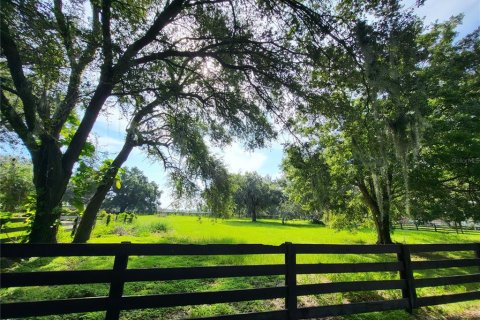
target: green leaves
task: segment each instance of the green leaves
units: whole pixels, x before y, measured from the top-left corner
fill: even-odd
[[[111,212],[119,212],[121,213],[126,211],[140,213],[152,213],[156,212],[160,204],[160,197],[162,192],[158,190],[158,185],[154,182],[150,182],[141,170],[135,167],[122,169],[115,180],[115,185],[108,194],[103,207]]]
[[[0,206],[1,210],[9,211],[13,212],[25,209],[24,207],[28,202],[29,196],[34,195],[34,187],[32,182],[33,178],[32,166],[30,162],[20,158],[6,157],[2,156],[0,159]]]

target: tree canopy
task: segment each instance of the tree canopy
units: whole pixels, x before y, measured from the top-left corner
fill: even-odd
[[[8,0],[1,4],[1,103],[2,125],[19,137],[30,153],[34,171],[33,179],[36,191],[36,211],[29,242],[54,242],[62,198],[77,162],[88,149],[87,140],[100,111],[110,108],[121,108],[130,118],[123,147],[104,176],[88,205],[78,231],[78,242],[87,240],[91,223],[119,169],[134,147],[142,147],[161,160],[172,173],[172,178],[182,180],[187,175],[172,163],[178,162],[200,174],[212,172],[198,166],[198,159],[215,160],[205,156],[202,136],[208,137],[214,145],[228,143],[234,135],[249,147],[260,146],[275,134],[267,115],[277,116],[302,95],[302,67],[309,63],[308,49],[324,39],[339,40],[338,29],[333,27],[337,22],[326,6],[292,1],[202,1],[184,0],[162,1],[89,1],[90,8],[82,2],[57,0],[52,2]],[[77,114],[79,121],[71,121]],[[205,175],[207,182],[214,180]],[[303,45],[307,39],[309,47]]]
[[[148,179],[140,169],[135,167],[131,168],[125,168],[124,174],[121,174],[121,182],[113,187],[107,196],[103,206],[108,211],[118,213],[128,212],[141,213],[156,213],[160,205],[160,200],[161,192],[156,183],[148,180]]]
[[[300,114],[295,123],[297,132],[304,138],[302,143],[290,147],[284,162],[284,170],[295,188],[290,193],[305,205],[318,198],[318,206],[341,215],[361,216],[362,207],[368,209],[377,229],[378,243],[390,243],[391,218],[408,217],[431,219],[435,216],[462,221],[478,208],[478,164],[473,160],[478,149],[478,95],[472,86],[476,85],[478,74],[478,31],[454,44],[456,18],[444,24],[438,24],[428,31],[416,17],[401,9],[399,5],[393,2],[379,11],[375,11],[375,19],[359,19],[358,13],[351,22],[355,43],[355,60],[343,52],[343,48],[335,45],[325,48],[338,56],[335,72],[322,69],[313,74],[312,80],[320,92]],[[313,183],[324,180],[319,187]],[[301,199],[304,194],[311,194],[305,199]],[[359,198],[364,203],[359,207]]]
[[[233,195],[234,202],[236,207],[234,208],[239,212],[244,212],[251,217],[252,221],[255,222],[259,213],[273,207],[278,208],[282,202],[284,197],[282,191],[275,187],[269,179],[262,177],[256,173],[252,172],[253,173],[245,173],[244,175],[238,174],[232,177],[236,186]]]

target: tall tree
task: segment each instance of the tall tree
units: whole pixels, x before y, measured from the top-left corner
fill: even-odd
[[[3,2],[1,8],[1,115],[6,128],[16,133],[30,153],[34,172],[33,179],[36,191],[36,211],[29,242],[55,242],[57,229],[55,222],[60,215],[61,200],[71,176],[75,164],[81,155],[88,137],[101,110],[118,102],[138,99],[139,94],[146,100],[141,110],[137,110],[126,137],[125,144],[93,199],[89,212],[95,212],[109,188],[109,184],[133,147],[144,144],[137,139],[137,128],[140,120],[147,122],[149,118],[141,113],[158,115],[151,107],[151,96],[157,96],[162,101],[184,97],[202,103],[211,99],[209,92],[217,92],[213,97],[241,95],[250,99],[249,103],[228,104],[228,109],[221,106],[214,110],[207,108],[203,111],[221,123],[226,118],[232,119],[227,127],[217,126],[215,133],[224,131],[247,139],[258,134],[263,138],[271,135],[265,113],[271,111],[279,112],[278,106],[285,105],[286,88],[297,95],[302,87],[296,84],[301,77],[300,64],[307,56],[296,48],[303,42],[296,34],[311,32],[310,37],[339,39],[333,26],[337,20],[320,6],[308,6],[295,1],[202,1],[184,0],[162,1],[90,1],[90,8],[86,8],[83,2],[56,0],[52,2],[7,0]],[[172,72],[171,68],[198,76],[204,80],[189,84],[189,77],[180,77],[180,82],[165,82],[164,75]],[[62,131],[73,112],[83,114],[70,139],[64,139]],[[237,79],[237,86],[223,86],[216,79],[218,71]],[[256,119],[257,127],[245,119]]]
[[[125,172],[121,176],[121,183],[113,187],[104,204],[104,207],[108,210],[114,211],[118,213],[122,213],[126,211],[138,213],[156,213],[159,205],[161,192],[155,182],[150,182],[141,170],[135,167],[130,169],[125,167]]]
[[[335,181],[335,190],[344,194],[349,188],[361,195],[365,205],[369,209],[377,230],[377,243],[391,243],[390,224],[393,200],[401,196],[406,211],[410,210],[409,164],[415,153],[420,134],[418,128],[427,101],[422,84],[417,74],[419,66],[427,57],[415,41],[422,30],[419,20],[410,13],[402,10],[398,0],[372,7],[369,3],[355,3],[352,7],[349,0],[339,4],[349,21],[353,53],[335,44],[321,48],[337,58],[330,69],[321,69],[314,73],[312,81],[318,88],[319,94],[312,97],[310,105],[299,122],[300,130],[308,139],[307,163],[314,160],[315,154],[319,157],[318,170]],[[317,60],[326,59],[321,55]]]
[[[480,29],[476,30],[462,39],[458,39],[455,29],[461,22],[461,17],[453,17],[448,21],[434,25],[429,32],[418,39],[430,54],[429,64],[422,70],[422,76],[425,80],[428,97],[428,114],[424,117],[427,124],[424,129],[426,138],[420,145],[417,164],[412,173],[412,190],[415,200],[413,218],[427,221],[437,218],[459,223],[468,219],[480,220],[479,210],[480,202],[480,141],[478,137],[480,130],[480,94],[477,89],[480,85]]]
[[[272,186],[269,180],[260,176],[256,173],[247,173],[244,175],[234,175],[235,182],[238,186],[233,195],[237,210],[245,211],[251,218],[253,223],[257,221],[257,217],[260,212],[264,211],[270,207],[274,206],[278,207],[282,201],[282,192]]]
[[[322,219],[324,211],[329,209],[331,198],[330,193],[332,188],[331,185],[330,173],[321,152],[303,154],[307,147],[290,146],[286,151],[282,164],[283,171],[287,182],[285,190],[292,202],[301,206],[303,210],[309,213],[311,218],[319,220]],[[336,193],[334,197],[339,196]]]

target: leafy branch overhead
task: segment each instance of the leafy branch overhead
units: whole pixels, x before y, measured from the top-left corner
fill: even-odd
[[[75,165],[84,152],[91,131],[100,112],[109,108],[121,108],[131,118],[124,146],[112,163],[112,168],[102,179],[86,211],[96,212],[119,168],[134,147],[142,146],[160,158],[168,168],[175,157],[196,157],[182,152],[185,146],[174,146],[173,135],[172,118],[186,118],[197,127],[198,132],[209,137],[214,145],[227,143],[234,138],[242,140],[249,147],[259,146],[275,135],[270,118],[285,122],[282,111],[304,102],[306,93],[304,85],[313,47],[303,45],[309,39],[335,41],[342,41],[334,25],[340,21],[331,15],[328,6],[292,1],[198,1],[184,0],[162,1],[96,1],[84,2],[56,0],[52,2],[7,0],[2,3],[1,14],[1,104],[2,126],[15,132],[31,154],[36,192],[36,214],[30,238],[31,242],[54,242],[56,230],[54,223],[60,213],[60,203]],[[70,120],[73,114],[80,115],[78,124],[72,125]],[[202,174],[213,171],[201,169]]]

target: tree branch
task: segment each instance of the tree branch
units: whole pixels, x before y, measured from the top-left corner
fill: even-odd
[[[182,10],[185,0],[173,0],[157,17],[151,26],[143,36],[131,44],[113,67],[111,72],[106,73],[102,71],[98,85],[92,98],[88,106],[85,111],[85,114],[64,155],[62,161],[64,169],[67,175],[71,174],[74,163],[77,161],[83,147],[103,105],[113,89],[114,82],[124,74],[130,66],[130,61],[140,50],[153,41],[161,30]],[[103,15],[101,19],[106,19]]]
[[[62,0],[54,0],[54,14],[57,22],[58,30],[62,38],[63,43],[69,60],[72,67],[73,68],[76,64],[75,54],[74,51],[72,38],[70,33],[68,24],[67,24],[65,16],[62,11],[63,5]]]
[[[87,65],[93,60],[95,52],[98,46],[98,42],[95,40],[95,36],[100,30],[100,24],[98,19],[99,9],[96,5],[92,3],[92,9],[93,13],[92,20],[92,24],[91,39],[86,48],[76,63],[72,65],[72,67],[67,90],[65,97],[61,104],[56,109],[52,118],[52,134],[56,136],[61,130],[66,120],[78,101],[79,95],[79,89],[81,81],[81,77]]]
[[[159,32],[175,17],[180,13],[185,2],[185,0],[173,0],[157,17],[151,27],[147,31],[144,36],[132,43],[126,50],[119,60],[114,68],[114,73],[117,77],[121,75],[126,71],[129,66],[131,59],[142,49],[149,44],[154,41]]]
[[[101,71],[110,73],[113,65],[112,39],[111,38],[111,25],[110,21],[111,17],[111,0],[103,0],[102,3],[101,24],[102,26],[102,50],[104,58],[103,66],[102,67],[106,69]]]
[[[22,101],[27,125],[29,131],[33,131],[36,125],[36,99],[32,92],[30,83],[26,78],[23,71],[23,67],[19,52],[17,47],[10,34],[10,31],[4,19],[1,19],[1,38],[0,36],[1,47],[7,59],[7,63],[17,92]]]
[[[33,136],[24,123],[19,115],[18,115],[6,96],[5,96],[3,91],[4,90],[0,89],[1,98],[0,105],[0,110],[2,115],[8,122],[17,134],[22,140],[31,153],[37,148],[37,144]]]

